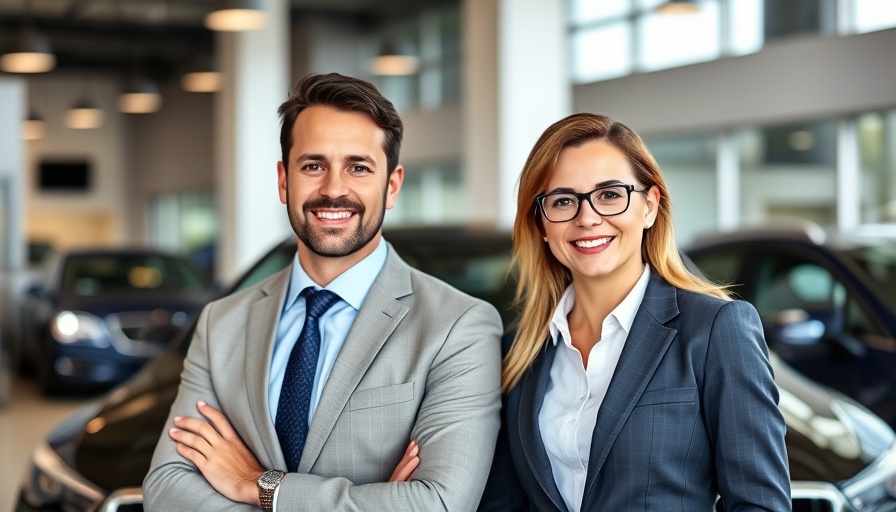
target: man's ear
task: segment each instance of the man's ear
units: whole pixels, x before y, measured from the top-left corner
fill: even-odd
[[[278,191],[280,199],[282,204],[287,204],[287,170],[285,166],[282,161],[278,161],[277,165],[278,183]]]
[[[389,176],[386,193],[386,209],[393,209],[402,185],[404,176],[404,171],[403,167],[399,165],[392,172]]]

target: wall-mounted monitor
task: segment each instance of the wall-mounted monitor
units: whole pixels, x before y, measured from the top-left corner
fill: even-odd
[[[91,164],[86,160],[71,159],[73,160],[55,160],[41,161],[38,168],[38,190],[52,192],[56,191],[65,192],[86,192],[91,186]]]

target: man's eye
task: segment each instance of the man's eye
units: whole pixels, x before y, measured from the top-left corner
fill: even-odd
[[[317,171],[321,170],[321,165],[317,163],[307,163],[309,164],[305,164],[302,168],[304,170],[313,171]]]
[[[350,168],[350,172],[354,173],[358,173],[361,174],[370,172],[370,170],[367,166],[361,165],[352,165]]]

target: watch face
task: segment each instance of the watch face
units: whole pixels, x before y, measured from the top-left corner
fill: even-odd
[[[258,485],[262,488],[270,490],[274,489],[280,481],[284,473],[274,470],[270,470],[262,474],[258,481]]]

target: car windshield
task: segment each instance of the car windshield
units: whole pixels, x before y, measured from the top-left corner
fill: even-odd
[[[880,293],[887,298],[892,305],[896,306],[896,245],[865,245],[844,250],[843,253],[864,269]]]
[[[94,296],[111,292],[135,292],[172,291],[176,290],[202,292],[206,287],[206,283],[187,261],[171,256],[151,254],[129,254],[125,255],[73,255],[67,258],[62,274],[61,288],[63,292],[83,296]]]

